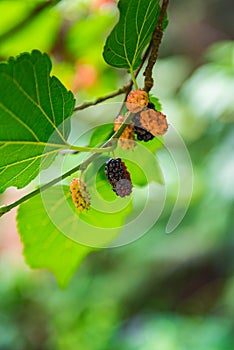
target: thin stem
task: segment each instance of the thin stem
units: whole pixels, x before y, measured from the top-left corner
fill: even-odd
[[[131,90],[131,86],[132,82],[131,80],[130,82],[122,87],[116,91],[110,93],[105,96],[100,97],[93,101],[87,102],[82,103],[82,104],[75,107],[74,110],[75,111],[82,110],[88,108],[88,107],[96,105],[107,100],[115,97],[125,93],[129,90],[129,87]]]
[[[95,148],[83,146],[70,146],[69,149],[72,150],[80,152],[90,152],[99,153],[108,152],[112,150],[112,147],[104,148]]]
[[[133,83],[136,90],[138,89],[138,85],[135,77],[134,72],[131,66],[130,72],[132,80]]]

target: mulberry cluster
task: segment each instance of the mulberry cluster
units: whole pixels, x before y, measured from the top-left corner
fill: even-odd
[[[129,172],[127,170],[126,166],[124,162],[122,162],[120,158],[113,159],[111,158],[106,162],[105,171],[106,176],[108,180],[111,185],[113,190],[118,196],[123,197],[130,195],[132,191],[132,184]]]
[[[162,113],[156,110],[154,104],[149,101],[148,94],[143,90],[135,90],[128,95],[126,105],[129,111],[134,114],[132,119],[132,123],[128,124],[120,136],[118,141],[121,147],[127,150],[133,149],[135,146],[135,133],[138,140],[142,140],[146,142],[153,139],[155,136],[162,135],[167,131],[168,126],[166,116]],[[130,174],[127,169],[125,163],[119,158],[114,159],[112,158],[106,162],[105,169],[105,174],[114,192],[121,197],[125,197],[131,194],[132,190],[132,184]],[[70,187],[73,202],[79,211],[84,211],[90,207],[90,196],[86,188],[85,182],[78,178],[73,178]],[[114,132],[118,131],[121,125],[124,121],[126,117],[124,116],[118,116],[114,122]]]
[[[137,136],[138,140],[147,142],[152,139],[156,136],[163,135],[167,131],[168,127],[166,117],[162,112],[156,111],[153,103],[149,102],[148,95],[145,91],[141,90],[134,90],[128,95],[126,104],[128,109],[135,114],[132,120],[134,124],[134,131]]]
[[[119,138],[118,142],[121,147],[126,150],[132,150],[135,146],[136,144],[134,136],[134,127],[132,124],[128,124],[125,128],[120,137]],[[114,130],[115,132],[118,131],[122,123],[124,122],[125,118],[125,117],[120,115],[120,116],[117,117],[114,122]]]
[[[78,178],[73,178],[71,183],[70,185],[70,189],[72,196],[72,200],[76,207],[79,211],[83,211],[89,208],[91,199],[89,194],[86,188],[86,186],[85,182]]]

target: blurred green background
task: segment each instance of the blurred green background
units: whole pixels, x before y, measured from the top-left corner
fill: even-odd
[[[160,52],[160,57],[155,68],[155,85],[152,92],[160,99],[170,122],[182,136],[190,153],[194,174],[194,188],[191,203],[185,218],[173,233],[166,235],[165,230],[177,193],[176,169],[169,166],[166,181],[168,192],[164,211],[156,225],[138,241],[123,247],[95,252],[88,256],[66,290],[60,290],[51,274],[46,271],[32,271],[25,264],[21,255],[21,246],[15,229],[14,212],[2,218],[0,224],[0,350],[75,350],[228,350],[234,349],[234,200],[234,96],[234,60],[233,23],[234,3],[230,0],[189,0],[171,1],[168,13],[170,22]],[[106,65],[102,58],[103,43],[117,19],[116,2],[109,0],[13,1],[0,0],[0,60],[37,48],[50,54],[53,62],[53,72],[70,89],[77,95],[77,104],[115,90],[129,79],[124,71],[112,69]],[[11,201],[22,193],[10,188],[2,197],[3,202]],[[167,164],[167,152],[163,148],[158,156]],[[90,116],[95,118],[95,109]]]

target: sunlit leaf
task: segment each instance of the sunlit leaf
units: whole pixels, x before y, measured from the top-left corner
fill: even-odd
[[[105,124],[101,125],[94,130],[91,136],[89,143],[89,147],[97,147],[101,145],[104,141],[108,140],[113,133],[114,131],[114,127],[113,123],[111,124]]]

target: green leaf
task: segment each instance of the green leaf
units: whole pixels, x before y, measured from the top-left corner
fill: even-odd
[[[153,182],[164,184],[163,176],[159,165],[158,160],[155,154],[155,150],[159,144],[159,140],[155,139],[155,142],[153,138],[151,146],[147,145],[152,141],[150,141],[144,144],[138,142],[137,145],[131,153],[127,150],[125,150],[120,147],[119,146],[116,152],[115,152],[117,156],[124,160],[128,170],[130,172],[133,185],[142,187],[147,185],[148,183]],[[161,148],[161,142],[160,145]]]
[[[168,16],[167,12],[166,12],[164,17],[162,27],[162,28],[164,32],[167,27],[169,23]]]
[[[149,150],[154,154],[155,154],[158,149],[162,148],[164,144],[164,140],[163,136],[158,136],[156,137],[155,137],[151,140],[150,141],[145,143],[144,146],[145,147]]]
[[[60,287],[64,288],[69,282],[76,270],[83,260],[93,249],[88,247],[83,246],[73,241],[60,232],[50,219],[39,194],[28,201],[20,205],[18,212],[17,219],[18,229],[24,248],[23,252],[28,265],[33,268],[46,268],[55,274],[58,283]]]
[[[143,51],[149,42],[158,20],[160,11],[159,0],[120,0],[118,4],[120,15],[119,21],[114,28],[107,39],[103,55],[105,60],[109,65],[120,68],[126,68],[133,71],[141,64],[141,56]]]
[[[151,101],[155,106],[155,108],[156,110],[161,112],[162,110],[162,106],[160,100],[156,97],[151,94],[149,94],[150,103]]]
[[[89,179],[88,187],[91,197],[91,206],[86,212],[78,212],[72,201],[70,191],[68,186],[55,186],[30,199],[30,200],[20,205],[17,217],[18,228],[24,248],[24,254],[26,261],[31,268],[47,268],[55,274],[58,283],[61,287],[65,287],[69,281],[79,265],[87,254],[94,250],[107,246],[117,238],[120,233],[126,218],[132,211],[132,199],[129,197],[125,199],[118,198],[111,203],[106,201],[96,193],[95,177]]]
[[[0,180],[0,193],[10,186],[15,186],[21,189],[37,176],[41,161],[43,161],[44,167],[48,166],[54,158],[59,150],[68,147],[66,140],[70,131],[70,121],[63,123],[73,113],[75,100],[72,93],[66,90],[60,81],[54,76],[50,77],[51,67],[51,61],[47,55],[35,50],[31,54],[27,53],[22,54],[15,59],[11,58],[8,63],[1,63],[0,66]],[[48,140],[53,133],[53,135],[48,145]],[[45,146],[48,147],[44,153]]]
[[[105,124],[101,125],[96,128],[95,129],[92,134],[89,143],[89,147],[98,147],[102,144],[109,139],[114,132],[114,127],[113,123],[109,123],[111,124]],[[100,141],[101,139],[101,143]]]

